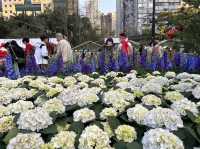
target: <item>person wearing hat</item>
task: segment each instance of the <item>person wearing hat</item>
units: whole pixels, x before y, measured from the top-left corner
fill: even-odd
[[[104,74],[109,72],[110,71],[118,71],[117,53],[117,51],[114,47],[115,45],[113,39],[114,38],[108,37],[104,45],[103,49],[100,53],[98,60],[98,67],[101,74]]]
[[[124,33],[120,33],[120,43],[118,48],[119,54],[119,65],[120,71],[125,72],[129,72],[131,68],[131,64],[133,64],[133,48],[131,44],[128,39],[127,35]]]

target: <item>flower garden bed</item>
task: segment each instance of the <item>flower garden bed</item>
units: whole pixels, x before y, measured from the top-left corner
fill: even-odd
[[[168,72],[162,75],[158,72],[149,73],[141,75],[134,71],[128,74],[124,74],[119,72],[111,72],[105,75],[99,75],[97,72],[90,75],[77,74],[63,78],[55,77],[48,78],[44,77],[27,76],[17,80],[10,80],[6,78],[0,78],[0,149],[83,149],[179,149],[192,149],[200,146],[200,117],[199,113],[200,101],[200,75],[184,73],[177,74],[173,72]]]

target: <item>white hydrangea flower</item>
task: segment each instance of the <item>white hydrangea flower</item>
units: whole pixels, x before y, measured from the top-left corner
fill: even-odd
[[[183,92],[188,92],[192,91],[193,85],[193,84],[189,82],[185,82],[181,83],[180,81],[180,83],[176,85],[172,85],[171,87],[172,89],[177,91],[181,92],[185,93]]]
[[[200,86],[198,86],[194,88],[192,92],[193,95],[196,99],[200,99]]]
[[[80,75],[77,79],[78,81],[87,83],[94,80],[94,79],[86,75]]]
[[[75,85],[77,82],[77,80],[75,78],[71,76],[68,76],[64,78],[64,86],[67,87]]]
[[[10,130],[15,127],[14,118],[13,116],[7,116],[0,118],[0,134],[7,132]]]
[[[128,74],[125,76],[125,77],[129,79],[136,79],[136,74],[138,74],[133,72]]]
[[[20,100],[15,103],[13,103],[9,105],[8,106],[9,111],[12,115],[14,113],[15,114],[22,113],[20,112],[25,112],[29,110],[34,108],[34,106],[32,102],[30,101],[26,101]]]
[[[127,111],[127,114],[129,121],[135,121],[139,124],[142,124],[143,126],[144,122],[144,118],[147,113],[148,113],[148,109],[139,104],[135,105],[135,107],[131,108],[130,107]]]
[[[116,88],[117,87],[124,90],[130,87],[130,83],[128,82],[120,82],[116,84]]]
[[[120,125],[115,131],[116,136],[119,141],[124,141],[122,142],[130,143],[137,139],[137,131],[136,133],[135,128],[128,125]]]
[[[57,114],[63,114],[65,111],[65,107],[62,102],[62,101],[56,98],[54,98],[44,103],[42,107],[44,109],[49,113],[53,113],[53,112]]]
[[[81,121],[82,123],[86,123],[92,121],[96,118],[95,113],[94,111],[87,108],[83,108],[83,109],[78,110],[73,113],[73,120],[76,122]]]
[[[77,78],[82,75],[84,74],[80,73],[75,73],[77,74],[73,75],[73,77]]]
[[[175,78],[176,77],[176,73],[174,72],[168,72],[165,74],[165,78],[166,77],[170,79]]]
[[[57,149],[55,148],[54,148],[52,144],[48,143],[46,144],[42,144],[40,147],[40,149]]]
[[[174,111],[170,109],[166,108],[162,108],[158,107],[153,109],[146,114],[144,118],[144,125],[146,125],[153,128],[160,128],[164,126],[167,129],[174,131],[174,130],[178,130],[178,128],[182,128],[183,126],[183,122],[180,115]]]
[[[104,79],[98,78],[99,79],[95,79],[95,80],[91,82],[91,84],[97,86],[101,88],[106,88],[105,81]]]
[[[183,116],[186,116],[186,110],[191,112],[195,115],[197,116],[199,112],[197,106],[194,102],[192,102],[186,98],[185,98],[182,100],[174,102],[171,106],[172,109],[177,112]]]
[[[1,105],[0,106],[0,118],[4,116],[10,115],[10,113],[8,107]]]
[[[83,89],[84,88],[88,88],[90,86],[85,82],[79,82],[77,85],[78,87]]]
[[[162,128],[158,128],[156,129],[152,129],[146,132],[145,133],[143,139],[142,138],[143,149],[174,149],[184,149],[184,146],[182,141],[176,136],[172,133],[171,134],[168,130],[160,129]]]
[[[144,96],[141,100],[143,101],[141,102],[145,105],[152,106],[158,106],[162,104],[162,102],[160,98],[152,94],[151,94]]]
[[[101,123],[103,126],[103,130],[108,134],[109,138],[113,137],[114,135],[114,133],[108,122],[101,122]]]
[[[110,71],[112,72],[110,72],[106,74],[106,78],[110,77],[114,78],[117,77],[118,73],[116,72]]]
[[[151,73],[155,76],[160,75],[162,74],[158,71],[155,71]]]
[[[116,117],[117,115],[117,111],[113,108],[104,108],[100,114],[100,118],[103,120],[105,120],[109,118],[110,117]]]
[[[63,79],[56,76],[48,78],[48,82],[49,81],[53,83],[59,84],[63,83]]]
[[[53,124],[52,119],[49,115],[48,112],[43,109],[43,108],[38,107],[36,108],[35,109],[24,112],[21,113],[19,118],[17,122],[18,126],[19,129],[35,131],[39,131],[39,130],[47,128],[49,125]]]
[[[176,91],[168,91],[170,92],[166,92],[166,94],[164,98],[167,100],[171,101],[172,102],[179,101],[183,99],[184,99],[184,97],[180,92]]]
[[[176,79],[180,79],[179,80],[192,78],[192,75],[188,73],[184,72],[179,74],[176,76]]]
[[[4,78],[4,79],[0,81],[1,88],[2,87],[9,88],[9,89],[18,87],[18,86],[20,82],[17,80],[10,80],[6,78]]]
[[[108,134],[101,129],[95,125],[90,126],[86,127],[84,131],[82,133],[79,139],[79,144],[78,149],[109,149],[111,148],[109,144],[110,144],[110,142]]]
[[[50,98],[53,97],[63,91],[63,89],[59,88],[51,88],[53,87],[49,88],[49,89],[46,94],[46,96]]]
[[[105,93],[103,99],[103,103],[105,103],[107,105],[113,105],[111,106],[117,110],[117,111],[122,112],[123,112],[128,105],[130,105],[130,102],[128,101],[134,102],[135,96],[132,94],[120,89],[116,90],[111,90]]]
[[[34,80],[30,82],[29,85],[30,87],[38,89],[42,91],[48,91],[50,87],[51,86],[49,86],[43,82],[39,80]]]
[[[151,79],[148,83],[150,83],[150,84],[152,83],[155,84],[153,83],[158,84],[161,86],[168,86],[169,85],[169,81],[166,77],[158,76],[159,77],[155,77]]]
[[[116,83],[124,82],[128,82],[128,78],[124,77],[115,77],[114,80]]]
[[[90,91],[89,89],[85,89],[81,91],[80,90],[78,97],[77,96],[78,100],[78,103],[77,103],[80,107],[89,106],[87,105],[92,105],[92,104],[97,102],[99,99],[99,98],[95,93],[91,92]]]
[[[51,139],[50,144],[52,144],[53,147],[57,149],[57,148],[68,149],[75,149],[75,143],[76,133],[72,131],[62,131],[56,135]]]
[[[142,92],[147,93],[153,93],[158,94],[162,94],[162,86],[160,84],[154,83],[149,83],[145,84],[142,88]]]
[[[198,74],[190,74],[192,75],[192,79],[198,82],[200,82],[200,75]]]
[[[40,149],[40,148],[44,143],[43,139],[42,139],[40,134],[36,133],[29,133],[25,134],[19,133],[18,135],[10,140],[8,145],[7,148],[8,149]]]

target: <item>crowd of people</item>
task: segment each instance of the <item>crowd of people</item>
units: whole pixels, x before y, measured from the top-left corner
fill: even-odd
[[[158,42],[154,41],[148,46],[141,45],[140,49],[136,53],[136,50],[129,40],[125,33],[121,33],[119,36],[120,42],[117,48],[112,37],[107,38],[104,45],[100,50],[97,55],[91,53],[93,58],[88,62],[85,52],[82,52],[79,58],[78,62],[73,62],[74,54],[70,44],[66,37],[59,33],[56,34],[57,43],[56,45],[49,42],[49,36],[43,35],[39,38],[42,40],[35,45],[31,45],[29,38],[26,37],[22,39],[23,44],[26,45],[24,49],[18,45],[16,41],[11,41],[1,45],[0,48],[0,76],[6,76],[12,79],[15,79],[25,75],[47,75],[51,76],[60,74],[67,75],[77,72],[87,73],[91,73],[95,71],[99,71],[102,74],[112,71],[128,72],[133,69],[136,63],[140,63],[139,64],[141,68],[149,68],[153,70],[161,69],[165,69],[169,70],[175,66],[180,65],[180,54],[176,54],[172,48],[168,48],[165,52]],[[138,58],[138,52],[139,54],[139,61]],[[94,61],[94,56],[96,58]],[[198,58],[198,63],[200,60]]]

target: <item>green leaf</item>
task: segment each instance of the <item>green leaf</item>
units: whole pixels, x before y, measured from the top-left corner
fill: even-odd
[[[120,142],[115,144],[114,143],[114,148],[117,149],[128,149],[126,147],[126,143]]]
[[[115,117],[110,117],[109,119],[108,117],[108,122],[110,126],[113,131],[116,129],[117,129],[117,128],[120,124],[119,120]]]
[[[195,122],[196,118],[196,117],[192,112],[188,111],[186,111],[188,118],[193,122]]]
[[[51,125],[47,128],[41,131],[41,133],[46,134],[54,134],[58,133],[57,127],[54,123],[53,125]]]
[[[187,125],[185,128],[193,137],[198,143],[200,143],[200,139],[197,135],[195,131],[195,129],[194,131],[191,127],[187,127]]]
[[[131,142],[133,143],[129,143],[125,146],[127,146],[127,149],[142,149],[143,147],[141,146],[143,145],[137,142]]]
[[[18,132],[18,129],[16,128],[14,128],[10,130],[4,138],[3,141],[5,144],[8,144],[10,140],[16,136],[17,136]]]
[[[73,122],[70,126],[69,130],[76,132],[76,134],[80,135],[84,129],[84,124],[81,122]]]
[[[197,130],[198,135],[200,138],[200,126],[197,126],[196,130]]]

